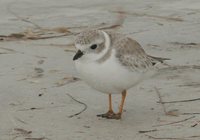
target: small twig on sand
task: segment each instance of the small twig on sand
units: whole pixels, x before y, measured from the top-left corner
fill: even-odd
[[[29,37],[25,39],[36,40],[44,39],[57,38],[67,36],[73,35],[73,33],[66,33],[64,34],[51,36],[39,37]]]
[[[46,36],[39,36],[41,35],[35,36],[29,36],[25,33],[26,34],[22,33],[16,33],[5,36],[0,35],[0,40],[5,40],[9,41],[18,40],[39,40],[44,39],[59,38],[61,37],[73,35],[75,33],[67,32],[69,33],[59,34],[61,35]]]
[[[117,14],[117,20],[113,23],[115,24],[105,27],[101,27],[97,29],[103,30],[112,29],[117,29],[117,28],[122,26],[125,20],[125,15],[122,9],[122,13],[121,10],[119,10],[118,14],[117,12],[118,16]]]
[[[1,49],[2,49],[13,53],[18,52],[13,49],[1,47],[0,48]]]
[[[187,121],[188,120],[195,118],[195,116],[193,116],[179,121],[175,121],[170,123],[155,125],[152,127],[155,127],[162,126],[175,124]]]
[[[200,136],[191,136],[179,138],[174,138],[176,137],[172,138],[174,137],[164,137],[166,138],[162,137],[155,137],[150,135],[146,135],[146,134],[144,135],[152,139],[163,140],[187,140],[193,138],[199,138]]]
[[[98,28],[101,30],[114,29],[121,26],[120,24],[114,24],[116,25],[112,25],[105,27]]]
[[[164,16],[154,15],[145,13],[141,13],[131,12],[133,13],[126,11],[122,11],[116,10],[118,11],[114,10],[116,11],[109,11],[111,12],[118,13],[122,13],[128,15],[136,16],[141,17],[148,17],[153,18],[160,19],[168,21],[180,22],[184,21],[184,19],[177,17]]]
[[[65,107],[67,105],[59,105],[57,106],[42,107],[33,107],[24,109],[16,110],[19,111],[28,111],[39,110],[48,109],[52,109],[56,108]]]
[[[14,131],[16,131],[16,133],[23,136],[30,137],[32,133],[32,131],[30,131],[20,128],[14,128]]]
[[[183,113],[180,115],[200,115],[200,113],[196,112],[192,113]]]
[[[200,100],[200,98],[195,98],[195,99],[181,100],[174,101],[170,101],[162,102],[163,103],[161,104],[172,103],[187,102],[196,101]],[[157,103],[161,103],[160,101]]]
[[[195,127],[199,124],[198,123],[194,123],[196,124],[191,125],[191,127]]]
[[[154,87],[157,94],[159,98],[159,103],[161,103],[163,110],[165,114],[166,116],[167,114],[166,108],[164,104],[161,96],[159,90],[155,87]]]
[[[13,10],[12,5],[15,4],[15,3],[16,2],[12,3],[11,4],[7,6],[7,11],[14,15],[17,19],[27,23],[29,23],[35,26],[36,28],[41,29],[41,27],[35,23],[34,23],[29,20],[18,15],[18,14],[11,10],[12,8]]]
[[[160,139],[165,140],[185,140],[182,138],[177,138],[165,137],[166,138],[162,137],[155,137],[150,135],[146,135],[146,134],[144,135],[152,139],[162,140]]]
[[[78,115],[82,113],[87,109],[87,105],[84,103],[80,101],[79,101],[69,94],[67,92],[66,96],[67,95],[76,102],[83,105],[84,107],[82,110],[72,115],[71,115],[67,117],[71,118]]]
[[[40,137],[42,138],[25,138],[25,140],[46,140],[44,139],[48,140],[50,140],[44,137]]]
[[[28,123],[16,117],[15,118],[16,120],[24,124],[28,124]]]
[[[150,130],[143,130],[137,131],[140,133],[144,133],[153,132],[157,131],[157,129],[154,129]]]
[[[45,108],[43,107],[30,107],[32,108],[20,109],[16,111],[24,111],[37,110],[41,110]]]

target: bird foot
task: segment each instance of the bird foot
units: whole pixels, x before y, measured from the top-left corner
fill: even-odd
[[[97,117],[100,117],[108,119],[114,119],[118,120],[121,119],[121,113],[117,113],[116,115],[113,111],[108,111],[107,113],[103,114],[98,114]]]

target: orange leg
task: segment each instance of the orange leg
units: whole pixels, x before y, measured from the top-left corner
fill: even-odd
[[[123,108],[126,96],[127,93],[125,89],[122,93],[122,97],[121,102],[119,109],[119,111],[116,115],[116,119],[121,119],[121,116],[123,112]]]
[[[112,98],[110,93],[109,96],[109,111],[112,112],[113,112],[112,105]]]
[[[112,98],[110,93],[109,95],[109,109],[107,113],[102,114],[98,114],[97,117],[101,117],[111,119],[114,114],[112,107]]]
[[[103,114],[100,114],[96,116],[99,117],[110,119],[121,119],[121,116],[123,112],[123,108],[126,96],[126,91],[125,89],[122,93],[122,98],[119,110],[120,111],[116,114],[114,113],[112,107],[112,101],[111,94],[109,94],[109,111],[107,113]]]

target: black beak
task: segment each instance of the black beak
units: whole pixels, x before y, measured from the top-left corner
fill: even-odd
[[[83,56],[83,52],[80,50],[79,49],[73,58],[73,60],[76,60]]]

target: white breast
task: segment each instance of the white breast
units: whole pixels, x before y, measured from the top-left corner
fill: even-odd
[[[78,59],[75,63],[77,70],[79,73],[82,79],[92,87],[104,93],[111,94],[118,94],[122,92],[123,90],[131,88],[131,87],[140,82],[143,78],[143,73],[135,72],[133,72],[127,69],[123,66],[119,64],[119,63],[115,57],[115,54],[114,49],[110,58],[102,63],[92,62],[86,62]]]

